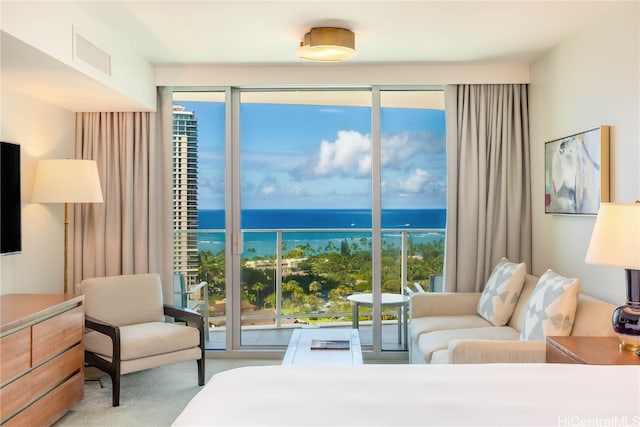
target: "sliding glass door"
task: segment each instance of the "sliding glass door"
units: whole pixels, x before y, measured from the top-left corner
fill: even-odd
[[[441,275],[444,251],[446,174],[443,95],[441,91],[391,88],[271,90],[224,88],[217,90],[176,92],[174,98],[175,266],[176,272],[187,276],[187,292],[206,280],[206,295],[187,296],[209,317],[208,349],[243,350],[283,349],[287,344],[294,327],[351,328],[357,324],[364,349],[369,351],[406,350],[407,293],[415,291],[414,282],[428,292],[430,278]],[[195,208],[198,222],[192,221]]]
[[[241,346],[275,346],[287,344],[293,328],[309,325],[324,327],[351,327],[349,302],[345,297],[355,292],[371,292],[371,117],[371,97],[369,91],[240,91],[240,174],[241,232],[243,241],[241,259],[242,271]]]
[[[226,277],[226,245],[225,196],[227,160],[226,151],[227,130],[226,123],[226,91],[175,91],[173,105],[173,153],[174,275],[178,277],[174,284],[174,303],[185,305],[202,313],[208,325],[207,342],[207,349],[225,349],[227,340]]]

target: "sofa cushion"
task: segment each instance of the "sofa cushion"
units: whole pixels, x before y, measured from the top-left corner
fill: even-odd
[[[418,346],[427,363],[431,363],[432,354],[438,350],[447,349],[449,344],[453,340],[461,339],[498,340],[518,340],[519,336],[519,331],[507,326],[500,327],[490,326],[485,327],[460,329],[454,329],[435,331],[421,334],[418,339]]]
[[[434,331],[454,329],[460,329],[486,327],[491,326],[490,322],[475,314],[471,315],[439,316],[422,317],[411,319],[409,326],[409,334],[411,340],[417,340],[421,334]]]
[[[195,328],[173,323],[154,322],[120,327],[121,349],[121,360],[130,360],[178,351],[199,346],[199,330]],[[93,331],[85,334],[84,339],[85,349],[112,358],[112,340],[106,335]]]
[[[616,306],[583,294],[578,295],[578,303],[571,335],[578,336],[616,336],[613,329],[612,316]]]
[[[523,263],[514,263],[503,257],[494,268],[485,286],[477,306],[477,313],[495,326],[503,326],[507,324],[513,312],[523,286],[526,272],[526,265]]]
[[[529,299],[523,321],[523,325],[520,337],[523,340],[544,340],[546,336],[552,335],[559,336],[570,336],[574,320],[580,286],[579,278],[566,278],[549,269],[540,278]]]

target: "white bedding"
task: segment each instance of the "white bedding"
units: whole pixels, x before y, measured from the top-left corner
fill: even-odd
[[[178,426],[429,426],[435,425],[478,426],[503,426],[520,425],[574,427],[585,426],[640,426],[640,366],[600,366],[553,364],[485,364],[481,365],[403,365],[313,366],[305,365],[244,367],[216,374],[189,403],[173,425]]]

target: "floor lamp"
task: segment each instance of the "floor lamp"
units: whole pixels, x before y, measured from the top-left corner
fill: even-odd
[[[102,203],[103,199],[96,162],[92,160],[62,159],[39,160],[37,167],[31,202],[44,203],[64,203],[64,294],[68,292],[68,203]]]

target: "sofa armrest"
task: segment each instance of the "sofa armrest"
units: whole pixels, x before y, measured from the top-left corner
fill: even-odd
[[[439,293],[425,292],[423,293],[415,293],[411,295],[410,310],[411,318],[425,317],[427,316],[462,315],[477,314],[477,305],[481,295],[479,292],[469,293]]]
[[[449,343],[448,350],[448,362],[453,364],[476,363],[545,363],[546,359],[546,345],[545,341],[526,341],[504,340],[454,340]]]

